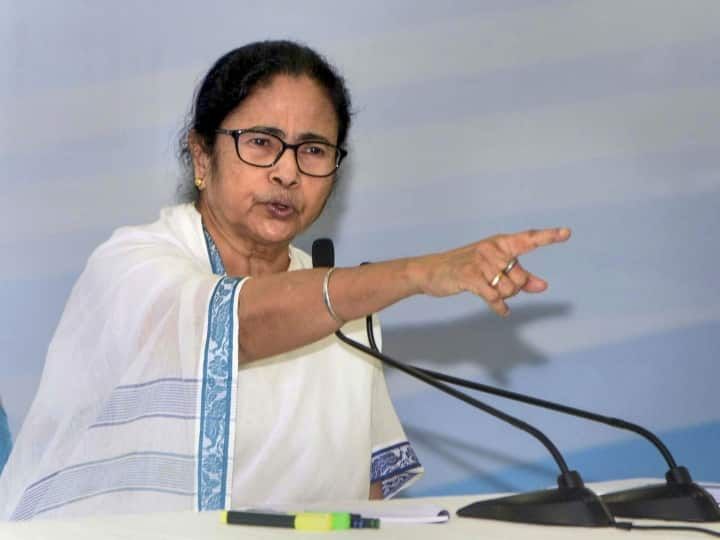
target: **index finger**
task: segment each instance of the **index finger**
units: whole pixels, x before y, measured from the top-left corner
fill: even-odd
[[[569,239],[571,235],[571,229],[563,227],[556,227],[558,228],[534,229],[512,234],[505,235],[498,239],[498,242],[504,251],[513,257],[517,257],[542,246],[563,242]]]

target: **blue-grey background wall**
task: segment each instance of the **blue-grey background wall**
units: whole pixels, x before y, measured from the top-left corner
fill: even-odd
[[[325,216],[298,243],[306,248],[316,235],[334,237],[339,265],[450,248],[494,233],[565,224],[575,230],[572,242],[524,257],[524,263],[552,283],[545,295],[514,299],[509,320],[497,319],[476,297],[414,298],[384,311],[386,350],[402,359],[643,423],[664,436],[677,457],[701,479],[720,481],[720,400],[718,396],[720,333],[720,216],[720,3],[715,0],[496,0],[332,2],[328,0],[262,3],[229,1],[31,2],[0,0],[0,160],[3,176],[0,204],[0,298],[0,394],[16,433],[37,387],[46,348],[72,285],[92,249],[120,225],[153,221],[160,207],[174,202],[178,175],[174,144],[197,82],[218,55],[252,39],[289,37],[322,50],[344,73],[353,92],[356,113],[347,172]],[[426,477],[410,490],[416,495],[537,488],[552,483],[556,472],[539,443],[398,374],[388,373],[394,402],[427,470]],[[505,406],[547,430],[587,480],[663,475],[666,467],[647,443],[621,432],[514,405]]]

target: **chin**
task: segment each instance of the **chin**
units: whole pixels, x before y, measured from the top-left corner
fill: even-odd
[[[294,226],[292,227],[278,227],[266,228],[257,235],[263,242],[269,244],[290,243],[295,237],[301,233],[301,228]]]

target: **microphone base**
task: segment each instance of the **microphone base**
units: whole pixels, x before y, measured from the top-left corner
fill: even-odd
[[[592,527],[603,527],[614,526],[614,519],[598,496],[586,487],[562,487],[555,489],[537,491],[477,502],[457,510],[457,516],[531,524]]]
[[[720,508],[712,496],[704,489],[693,482],[679,484],[670,482],[664,484],[652,485],[606,494],[601,497],[612,514],[617,517],[696,522],[709,522],[720,521]]]

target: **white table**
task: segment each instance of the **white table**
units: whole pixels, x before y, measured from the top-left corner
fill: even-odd
[[[526,525],[487,520],[460,518],[454,515],[455,510],[473,501],[498,496],[486,494],[479,496],[443,497],[420,499],[403,499],[388,501],[375,501],[372,505],[413,505],[428,503],[439,505],[451,512],[452,517],[447,524],[386,524],[379,530],[356,530],[315,533],[273,528],[230,526],[221,523],[218,512],[197,513],[193,512],[157,513],[120,516],[116,515],[68,520],[39,520],[28,522],[0,522],[0,540],[28,540],[32,539],[73,540],[120,539],[135,540],[190,540],[209,539],[218,540],[298,538],[307,539],[356,536],[374,540],[393,539],[421,540],[435,538],[444,540],[493,539],[583,539],[668,540],[689,539],[700,540],[709,536],[691,532],[667,531],[633,531],[629,537],[627,531],[607,528],[584,528]],[[597,491],[607,491],[637,485],[638,481],[622,481],[589,486]],[[706,524],[690,524],[700,526],[720,532],[720,523]],[[643,520],[633,520],[638,524],[672,524]]]

